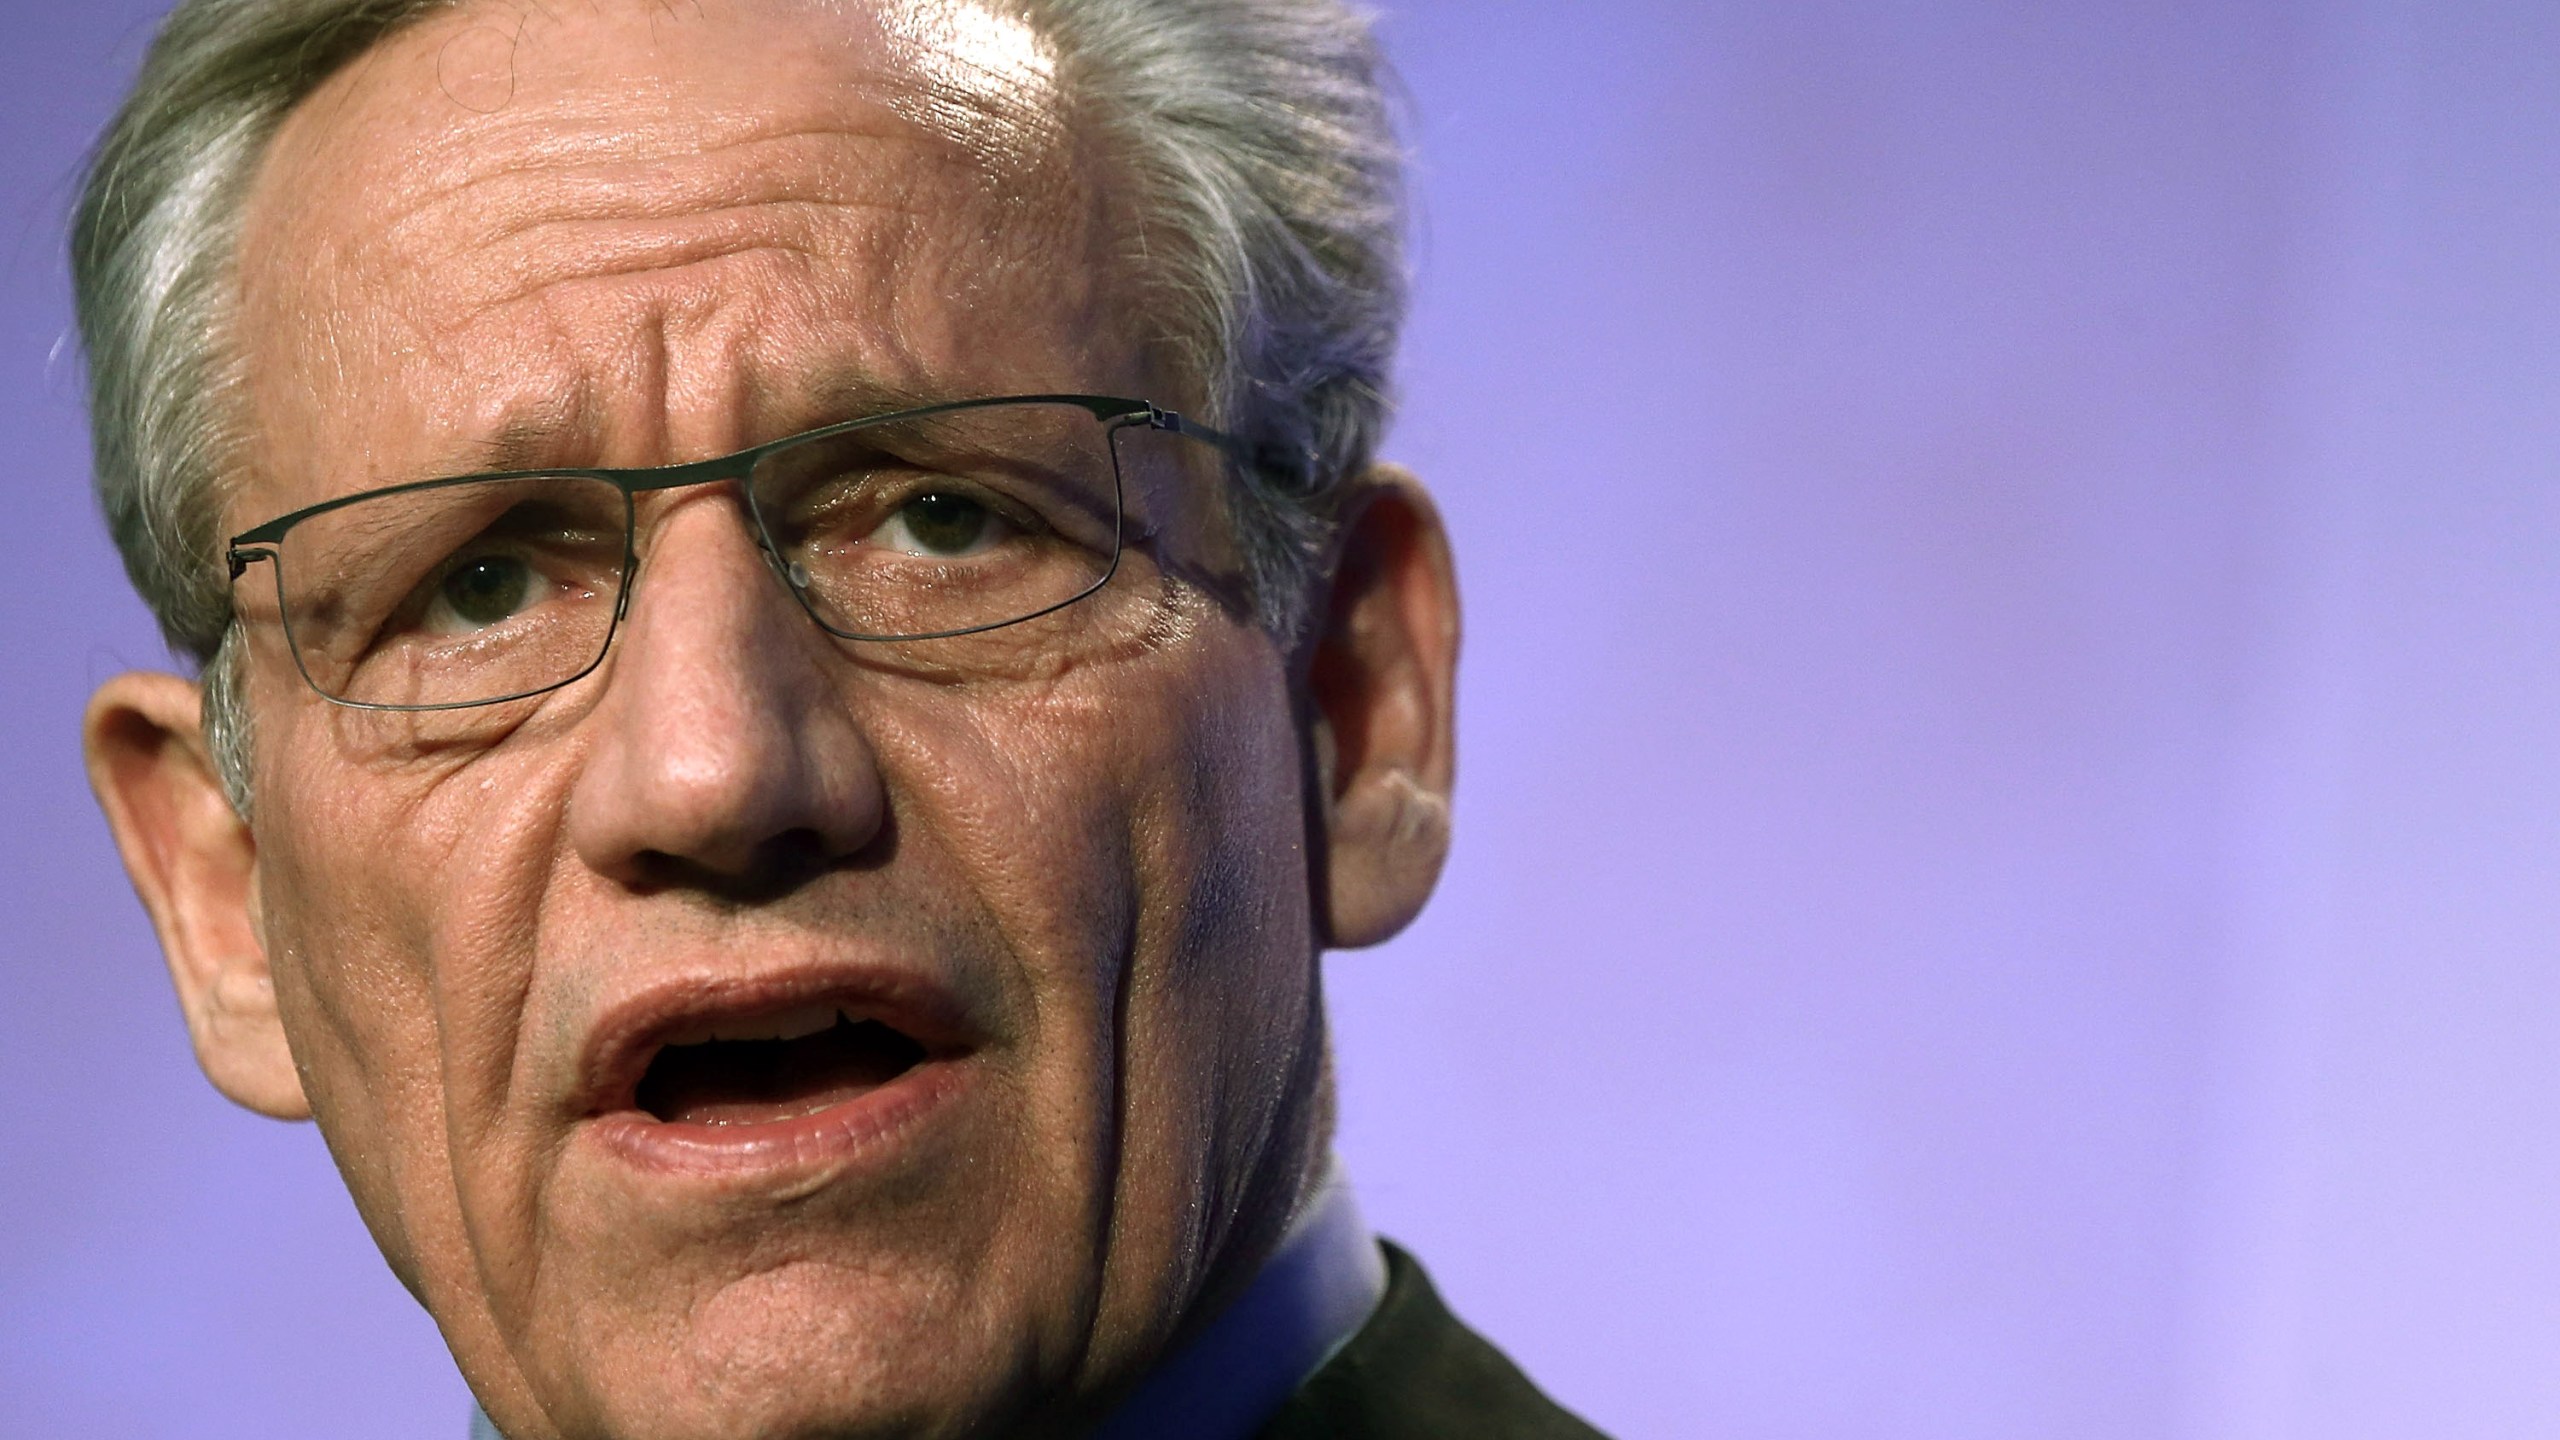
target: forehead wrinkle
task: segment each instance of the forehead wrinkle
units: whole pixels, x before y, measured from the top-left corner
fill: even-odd
[[[841,259],[817,231],[822,225],[802,217],[777,216],[761,206],[707,212],[678,222],[652,222],[642,227],[614,221],[552,221],[536,226],[495,246],[474,271],[483,284],[456,289],[445,297],[453,312],[446,328],[461,329],[492,311],[618,281],[644,282],[631,293],[679,303],[714,286],[722,262],[756,263],[776,280],[784,267],[806,271]],[[875,236],[862,248],[875,252],[896,247]]]
[[[420,127],[414,103],[381,115],[400,77],[385,77],[369,97],[374,114],[336,113],[335,129],[362,129],[388,121],[410,131],[409,144],[342,162],[334,145],[312,154],[323,174],[344,164],[348,178],[376,196],[420,197],[383,212],[382,236],[393,243],[459,205],[497,229],[532,218],[612,212],[638,218],[807,191],[826,199],[900,169],[899,160],[922,161],[917,170],[950,180],[957,199],[1024,200],[1075,186],[1074,148],[1059,117],[1046,107],[1004,106],[967,90],[905,72],[918,62],[906,67],[862,65],[828,79],[818,93],[793,96],[776,87],[744,98],[660,79],[636,86],[580,88],[511,107],[497,114]],[[989,120],[1001,112],[1011,124],[936,124],[934,118],[965,98],[965,108]],[[916,106],[917,92],[956,89],[940,106]]]
[[[935,147],[927,138],[897,128],[814,122],[761,128],[747,134],[707,140],[695,134],[682,147],[631,153],[628,145],[613,146],[614,153],[559,153],[537,145],[493,155],[487,144],[475,144],[468,163],[457,162],[419,183],[412,177],[401,184],[421,198],[389,211],[383,232],[394,240],[467,201],[472,214],[486,214],[497,229],[545,218],[612,213],[640,219],[676,215],[707,205],[741,205],[765,198],[821,198],[848,193],[892,166],[880,163],[859,167],[849,163],[855,155],[902,154],[932,162]]]
[[[414,315],[422,330],[451,332],[481,313],[577,282],[668,271],[761,251],[796,262],[809,284],[829,270],[896,281],[927,251],[945,274],[966,254],[979,261],[961,288],[975,292],[1031,268],[1055,271],[1093,248],[1078,239],[1093,215],[1071,164],[1060,167],[1058,204],[1007,205],[994,201],[968,158],[890,121],[888,127],[794,126],[754,133],[671,162],[621,159],[553,164],[512,156],[437,193],[406,196],[368,242],[358,233],[336,249],[386,291],[402,290],[437,313]],[[1052,274],[1046,283],[1079,291],[1088,277]],[[432,285],[400,285],[401,276],[435,276]]]
[[[724,271],[772,256],[777,266],[799,267],[798,253],[746,250],[663,270],[612,276],[581,274],[513,302],[533,309],[530,317],[500,305],[470,316],[469,325],[517,338],[536,333],[551,337],[500,388],[471,394],[427,423],[447,437],[409,480],[454,473],[607,464],[622,404],[640,399],[644,411],[665,406],[723,409],[736,416],[736,443],[611,464],[674,464],[836,421],[976,396],[986,385],[946,366],[917,348],[893,312],[876,325],[843,327],[811,348],[791,347],[778,368],[752,342],[806,323],[810,307],[794,304],[770,275],[739,285]],[[630,320],[600,331],[545,315],[551,297],[595,285],[608,286],[601,301]],[[617,357],[591,348],[599,337],[614,345],[636,341],[646,375],[637,388],[604,381]],[[439,347],[466,362],[470,335],[447,335]],[[571,300],[571,309],[592,312],[596,301]]]
[[[465,279],[481,281],[461,297],[492,302],[583,273],[604,274],[675,265],[750,248],[771,247],[825,259],[826,241],[852,239],[857,252],[880,231],[907,231],[921,219],[917,179],[893,142],[885,155],[866,143],[866,166],[805,134],[797,141],[763,139],[706,153],[685,163],[586,167],[515,166],[410,203],[384,227],[372,268],[423,273],[461,264]]]
[[[318,238],[361,266],[410,270],[560,219],[664,219],[775,200],[874,202],[884,189],[934,191],[935,210],[977,212],[953,217],[972,232],[1020,231],[1022,219],[1050,216],[1073,205],[1002,205],[1002,201],[1079,188],[1072,145],[1034,123],[1010,126],[1030,165],[991,166],[981,144],[920,118],[910,102],[917,88],[933,89],[908,64],[876,64],[851,55],[796,90],[788,74],[769,86],[709,89],[683,73],[647,72],[634,84],[589,83],[573,71],[563,87],[490,115],[444,115],[419,91],[435,79],[413,53],[406,68],[377,49],[364,66],[339,77],[291,117],[271,156],[302,191],[336,182],[373,202],[343,213],[307,217]],[[387,130],[402,143],[343,146],[338,137]],[[433,34],[412,36],[419,51],[432,51]]]
[[[839,83],[816,97],[746,90],[749,104],[701,103],[701,88],[667,83],[658,119],[581,89],[449,124],[421,114],[411,77],[386,64],[363,68],[362,97],[341,92],[302,112],[301,135],[277,137],[266,206],[273,246],[258,288],[287,303],[264,308],[302,333],[304,375],[331,374],[336,394],[368,376],[408,373],[417,361],[490,380],[493,357],[510,370],[527,361],[558,385],[626,387],[609,377],[633,357],[610,354],[638,325],[655,328],[661,350],[674,333],[786,334],[827,316],[849,332],[781,372],[756,376],[774,356],[734,353],[711,384],[754,390],[739,444],[844,416],[811,401],[829,371],[863,370],[912,381],[936,399],[979,388],[937,379],[923,352],[951,349],[961,372],[971,345],[946,333],[1026,310],[995,297],[1031,285],[1084,316],[1097,282],[1099,200],[1075,126],[1048,132],[1033,174],[993,173],[984,156],[906,110],[913,80],[891,66],[876,89]],[[559,426],[495,428],[488,405],[394,381],[385,403],[427,406],[398,423],[386,467],[408,473],[431,447],[456,462],[436,472],[565,463],[635,442],[587,396]],[[303,303],[316,283],[373,318],[346,331]],[[357,204],[302,207],[288,197],[326,186]],[[653,395],[674,378],[661,354]],[[340,444],[372,445],[339,425]]]
[[[598,426],[586,388],[580,386],[519,392],[486,409],[474,435],[452,448],[444,473],[522,471],[557,466],[576,469],[594,445]],[[860,370],[830,369],[807,386],[808,393],[789,402],[793,416],[779,433],[754,436],[748,444],[762,444],[802,430],[847,420],[902,411],[965,398],[975,392],[931,377],[919,383],[895,381]]]

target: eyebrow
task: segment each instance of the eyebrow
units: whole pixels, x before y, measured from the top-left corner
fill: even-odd
[[[590,430],[583,415],[573,410],[563,410],[544,415],[519,414],[510,416],[490,438],[468,442],[459,453],[475,471],[499,472],[540,468],[546,463],[555,464],[572,443],[585,441]]]
[[[591,452],[602,429],[586,406],[573,400],[566,404],[529,407],[509,414],[489,437],[462,442],[450,455],[454,466],[435,475],[535,471],[555,467],[565,469],[626,468],[598,466],[590,460],[564,461],[563,455]],[[775,408],[792,422],[738,448],[742,449],[845,420],[885,414],[993,393],[974,388],[919,388],[865,375],[845,374],[830,377],[812,387],[808,398]],[[685,463],[671,457],[658,464]]]

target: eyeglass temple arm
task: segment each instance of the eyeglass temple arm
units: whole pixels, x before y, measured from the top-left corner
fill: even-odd
[[[1150,405],[1144,419],[1151,428],[1169,431],[1212,445],[1241,467],[1286,479],[1298,485],[1305,485],[1316,474],[1316,458],[1312,451],[1266,442],[1249,440],[1190,419],[1177,412]]]

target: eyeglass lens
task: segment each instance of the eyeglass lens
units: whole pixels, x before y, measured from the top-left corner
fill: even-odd
[[[1120,486],[1110,426],[1079,406],[1031,403],[974,407],[868,425],[767,451],[747,477],[747,498],[778,572],[822,627],[848,639],[897,640],[966,635],[1041,615],[1089,594],[1111,576],[1120,545]],[[620,485],[590,475],[475,479],[378,495],[309,517],[282,537],[275,565],[286,633],[305,676],[326,696],[357,705],[409,709],[481,704],[549,690],[594,668],[612,640],[631,551],[635,505]]]

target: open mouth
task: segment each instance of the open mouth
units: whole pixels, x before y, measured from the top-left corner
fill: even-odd
[[[930,1058],[925,1045],[890,1024],[830,1005],[805,1005],[707,1024],[669,1037],[648,1061],[633,1098],[636,1108],[661,1122],[713,1126],[772,1124],[800,1118],[858,1099],[893,1082]]]

